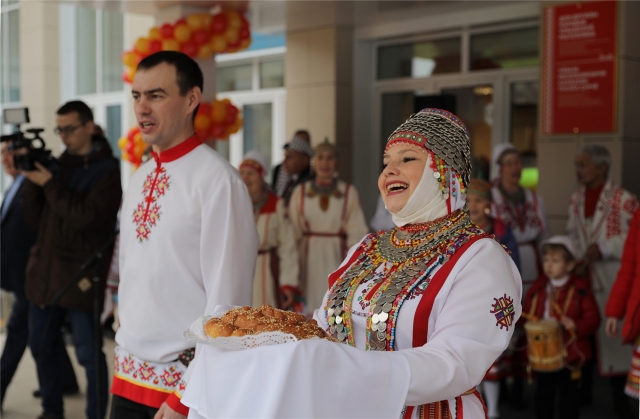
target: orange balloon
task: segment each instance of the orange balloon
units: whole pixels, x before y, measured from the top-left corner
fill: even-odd
[[[174,39],[167,39],[162,42],[162,49],[164,50],[175,51],[179,51],[180,49],[180,43]]]
[[[226,49],[227,43],[224,37],[220,36],[214,36],[211,40],[209,44],[211,48],[214,52],[220,53],[224,51]]]
[[[127,74],[128,72],[129,78],[132,82],[134,78],[136,73],[137,68],[135,67],[127,67],[126,70]]]
[[[252,41],[250,37],[249,39],[244,39],[246,40],[241,41],[240,45],[240,49],[244,49],[248,48],[251,44]]]
[[[139,144],[145,144],[140,132],[137,132],[134,136],[133,138],[134,144],[138,145]]]
[[[148,40],[160,40],[162,39],[161,35],[160,30],[158,27],[154,27],[149,30]]]
[[[231,10],[231,11],[226,12],[228,21],[228,26],[237,30],[241,27],[242,23],[242,21],[239,14],[235,11]]]
[[[200,16],[202,21],[203,27],[203,28],[208,30],[210,26],[212,18],[211,14],[207,13],[201,13]]]
[[[123,64],[128,67],[136,67],[138,63],[138,54],[137,54],[133,51],[128,51],[123,54],[122,59]]]
[[[143,142],[135,145],[134,152],[134,156],[138,158],[140,158],[144,153],[147,147],[147,144]]]
[[[184,24],[180,24],[175,27],[174,32],[174,38],[178,41],[182,43],[188,41],[191,37],[192,30],[186,25]]]
[[[234,28],[230,28],[225,32],[224,36],[228,43],[234,43],[238,41],[239,37],[239,31]]]
[[[135,50],[139,52],[139,53],[146,54],[149,52],[148,47],[148,39],[144,38],[138,38],[138,39],[135,44]]]
[[[127,141],[128,143],[128,138],[126,137],[121,137],[118,141],[118,147],[120,150],[124,150],[126,147]]]
[[[202,59],[206,59],[210,57],[213,53],[213,51],[210,46],[209,44],[204,44],[199,47],[197,56]]]
[[[201,14],[193,14],[187,17],[187,24],[189,28],[193,31],[204,28],[204,23]]]
[[[208,131],[211,126],[211,119],[208,115],[202,114],[197,114],[195,118],[194,125],[195,130],[198,131]]]
[[[214,124],[220,124],[224,122],[226,118],[227,114],[227,108],[226,104],[221,101],[216,100],[213,104],[212,109],[212,113],[211,113],[213,120]]]

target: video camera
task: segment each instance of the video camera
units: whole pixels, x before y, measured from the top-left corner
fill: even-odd
[[[41,128],[35,128],[27,129],[26,133],[31,134],[31,137],[26,137],[24,132],[19,129],[21,124],[30,122],[29,117],[28,108],[16,108],[12,109],[3,109],[3,123],[15,125],[17,132],[7,135],[0,136],[0,142],[11,142],[10,149],[16,151],[14,158],[14,163],[17,169],[28,171],[36,170],[35,161],[50,169],[55,164],[56,160],[52,155],[51,150],[45,149],[45,140],[39,135],[45,130]]]

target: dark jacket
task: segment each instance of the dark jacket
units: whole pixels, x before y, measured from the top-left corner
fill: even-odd
[[[621,266],[616,279],[609,296],[605,311],[606,316],[620,319],[624,318],[624,322],[622,328],[622,335],[624,343],[633,343],[640,335],[640,209],[634,215],[631,221],[629,230],[623,251],[621,262]]]
[[[505,246],[510,253],[511,257],[519,271],[521,268],[520,263],[519,250],[517,242],[509,226],[505,224],[500,220],[496,218],[492,218],[492,231],[488,232],[495,235],[499,242]]]
[[[28,223],[39,230],[36,243],[32,248],[26,272],[26,296],[32,302],[41,305],[48,303],[78,271],[83,262],[99,249],[114,235],[117,215],[122,196],[119,163],[112,155],[111,149],[104,137],[94,136],[92,150],[87,156],[74,156],[65,152],[58,160],[59,168],[56,172],[54,178],[41,187],[25,180],[23,200],[23,213]],[[59,302],[59,306],[87,311],[92,311],[92,291],[73,285]],[[100,290],[103,294],[112,251],[112,246],[102,260],[99,272],[102,280]],[[86,278],[92,278],[92,271],[85,272]]]
[[[285,202],[288,205],[291,195],[296,186],[307,181],[307,180],[311,179],[311,170],[309,166],[301,173],[295,181],[290,182],[286,189],[281,197]],[[273,168],[272,175],[272,191],[277,194],[278,191],[276,189],[277,185],[277,181],[280,171],[283,170],[282,163]]]
[[[28,226],[23,216],[21,209],[23,191],[25,187],[26,179],[25,179],[13,198],[1,223],[0,230],[1,241],[0,244],[0,284],[3,289],[24,296],[25,292],[25,271],[31,247],[34,245],[36,238],[36,231]],[[5,202],[2,205],[4,208]]]
[[[563,343],[567,350],[566,362],[572,364],[578,364],[592,358],[590,338],[597,330],[601,320],[599,310],[588,281],[577,276],[571,275],[568,281],[559,291],[556,301],[561,308],[567,307],[565,315],[573,320],[576,324],[576,340],[572,339],[570,333],[562,327]],[[522,312],[535,315],[539,320],[543,318],[545,303],[547,296],[546,288],[549,281],[546,276],[541,275],[534,283],[525,296]],[[561,320],[551,305],[550,310],[554,318]],[[573,287],[571,301],[566,305],[566,301]],[[533,307],[533,299],[537,295],[535,307]]]

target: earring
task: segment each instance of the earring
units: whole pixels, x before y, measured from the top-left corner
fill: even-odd
[[[484,214],[488,216],[489,215],[491,214],[491,209],[489,208],[485,208],[484,210]]]

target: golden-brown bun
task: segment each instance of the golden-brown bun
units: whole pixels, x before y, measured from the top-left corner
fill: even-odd
[[[205,325],[205,330],[208,335],[213,338],[222,337],[229,337],[233,332],[236,328],[232,325],[222,322],[221,319],[213,318],[208,321]]]

